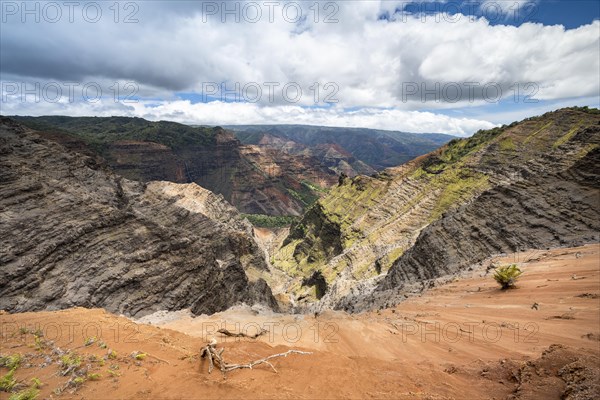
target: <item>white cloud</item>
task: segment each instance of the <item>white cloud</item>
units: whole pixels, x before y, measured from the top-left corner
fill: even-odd
[[[174,3],[139,2],[138,24],[115,24],[107,8],[107,18],[93,25],[86,22],[23,24],[17,19],[4,24],[0,41],[4,53],[0,61],[1,79],[46,82],[53,80],[87,82],[136,81],[141,96],[156,96],[164,106],[183,105],[175,100],[178,92],[201,92],[206,83],[227,81],[229,87],[257,83],[264,89],[267,82],[279,83],[273,103],[264,92],[258,105],[246,105],[248,119],[271,113],[302,119],[305,115],[336,120],[344,108],[364,108],[362,115],[347,113],[347,122],[394,125],[388,118],[414,116],[408,112],[425,109],[455,109],[484,106],[501,98],[511,99],[517,88],[543,100],[556,100],[597,96],[600,90],[600,21],[571,30],[562,27],[528,23],[518,26],[492,25],[484,18],[473,18],[462,15],[410,16],[392,21],[377,20],[383,11],[393,12],[402,1],[355,1],[337,3],[340,9],[324,7],[333,2],[321,2],[317,24],[311,2],[300,2],[306,19],[297,25],[282,18],[283,1],[276,10],[274,23],[269,23],[267,10],[263,6],[263,23],[233,22],[221,23],[221,15],[202,16],[203,3],[187,2]],[[338,101],[334,116],[309,109],[299,113],[297,106],[314,106],[314,83],[320,83],[320,100],[333,91],[322,88],[330,81],[340,89],[332,97]],[[298,83],[304,92],[300,102],[292,104],[282,96],[281,88],[288,83]],[[465,122],[455,125],[444,122],[439,127],[447,127],[455,133],[468,132]],[[70,104],[63,109],[66,114],[90,109],[89,105]],[[516,3],[521,7],[528,1],[497,1],[506,11]],[[194,115],[204,115],[198,109],[211,109],[214,105],[194,106]],[[322,23],[330,13],[337,23]],[[368,116],[375,109],[377,118]],[[427,119],[415,118],[426,125]]]
[[[422,133],[445,133],[460,136],[467,136],[480,129],[488,129],[496,126],[488,121],[468,118],[457,118],[429,112],[407,111],[392,109],[364,108],[357,110],[346,110],[340,107],[322,108],[310,108],[289,105],[271,106],[262,106],[246,103],[226,103],[218,101],[193,104],[187,100],[151,102],[143,101],[128,104],[118,103],[107,99],[94,103],[22,103],[16,97],[5,104],[3,113],[7,115],[17,114],[22,115],[46,115],[99,116],[124,115],[141,117],[150,120],[169,120],[187,124],[210,125],[259,124],[300,124],[341,127],[359,127]]]
[[[413,82],[425,88],[434,88],[435,83],[448,84],[471,82],[499,84],[505,97],[511,95],[510,87],[516,84],[534,83],[539,88],[537,99],[552,99],[596,95],[600,88],[598,73],[600,53],[599,21],[571,31],[562,27],[528,23],[518,26],[491,25],[483,18],[473,20],[462,15],[422,19],[416,16],[393,22],[377,20],[378,13],[399,2],[358,1],[351,4],[340,2],[334,17],[339,23],[314,23],[314,15],[306,8],[312,4],[303,3],[306,20],[300,34],[297,25],[284,21],[280,5],[274,23],[222,23],[218,15],[208,18],[196,12],[172,15],[168,20],[148,14],[139,15],[140,23],[131,25],[115,24],[111,21],[95,24],[10,24],[3,31],[2,72],[49,79],[107,79],[134,80],[142,86],[152,86],[172,91],[202,91],[203,83],[226,81],[243,85],[254,82],[298,83],[306,94],[315,83],[335,82],[340,88],[337,97],[343,106],[395,107],[401,109],[418,109],[423,107],[421,93],[403,99],[403,83]],[[456,102],[450,102],[454,96],[438,93],[439,104],[435,104],[433,95],[427,97],[429,107],[452,107],[472,105],[465,91]],[[312,96],[304,96],[300,104],[311,105]],[[328,13],[321,9],[318,19],[322,21]],[[503,6],[510,7],[513,1],[499,1]],[[473,94],[478,100],[483,96],[480,89]],[[155,12],[168,10],[154,4]],[[287,103],[280,94],[276,101]],[[39,39],[52,37],[52,42]],[[147,3],[140,3],[142,12]]]

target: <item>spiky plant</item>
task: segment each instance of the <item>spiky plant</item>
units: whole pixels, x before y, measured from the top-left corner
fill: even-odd
[[[522,272],[515,263],[507,266],[502,266],[496,269],[494,274],[494,278],[498,283],[503,291],[504,290],[514,287],[516,282],[522,273]]]
[[[11,369],[7,374],[1,377],[0,378],[0,391],[8,392],[12,390],[17,384],[17,382],[15,378],[14,377],[14,373],[16,369]]]

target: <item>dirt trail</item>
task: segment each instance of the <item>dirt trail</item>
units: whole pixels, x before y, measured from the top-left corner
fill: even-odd
[[[530,260],[519,264],[524,272],[517,289],[501,292],[486,271],[474,272],[472,276],[433,289],[421,296],[409,299],[394,309],[351,315],[339,312],[329,312],[318,315],[260,315],[247,308],[232,309],[209,317],[190,317],[182,313],[158,326],[139,324],[101,310],[73,309],[62,311],[0,315],[2,355],[18,353],[26,355],[14,376],[26,384],[35,376],[43,382],[40,398],[137,398],[160,399],[200,398],[290,398],[497,399],[514,398],[529,399],[592,398],[600,396],[598,385],[600,355],[600,245],[509,255],[502,262]],[[199,348],[213,336],[226,348],[224,358],[230,362],[249,361],[293,348],[314,352],[310,355],[295,355],[273,360],[278,374],[266,366],[230,372],[225,379],[220,372],[207,373],[207,362],[198,358]],[[64,386],[70,377],[55,375],[60,368],[56,349],[72,349],[83,357],[80,368],[102,375],[97,382],[88,380],[78,387]],[[231,331],[253,334],[261,327],[270,331],[256,340],[224,337],[215,331],[224,327]],[[139,361],[129,355],[136,351],[148,354]],[[36,341],[34,333],[38,328],[45,334]],[[97,340],[88,346],[83,343],[92,336]],[[59,387],[65,387],[60,396],[52,392]],[[117,352],[114,358],[107,357],[109,349]]]

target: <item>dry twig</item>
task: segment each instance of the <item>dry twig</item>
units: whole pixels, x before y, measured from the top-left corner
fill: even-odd
[[[171,364],[166,360],[160,358],[156,356],[152,355],[148,353],[146,353],[147,356],[155,359],[161,362],[163,362],[169,365]]]
[[[262,364],[268,364],[276,373],[278,372],[271,362],[269,360],[279,357],[286,357],[291,354],[311,354],[313,353],[296,350],[289,350],[283,353],[274,354],[267,357],[244,364],[231,364],[224,361],[222,357],[225,348],[216,349],[217,341],[213,338],[210,343],[203,347],[200,354],[201,358],[208,358],[209,362],[209,372],[210,374],[215,366],[218,366],[223,374],[236,369],[252,369],[256,366]]]

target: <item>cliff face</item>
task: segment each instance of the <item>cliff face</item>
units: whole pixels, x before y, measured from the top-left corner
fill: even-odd
[[[258,147],[279,151],[294,156],[298,156],[309,157],[318,163],[324,166],[330,171],[338,175],[343,173],[348,176],[353,177],[360,174],[365,175],[370,175],[376,173],[376,169],[356,157],[342,146],[336,142],[334,138],[329,139],[331,142],[306,141],[305,138],[289,137],[275,129],[270,129],[265,126],[264,130],[270,133],[263,133],[257,128],[253,128],[249,131],[241,131],[235,132],[242,141],[246,140],[251,143],[257,142]],[[349,134],[351,140],[359,142],[365,138],[359,137],[351,137],[354,135]],[[313,134],[315,137],[327,140],[327,137],[323,138],[317,130]]]
[[[267,269],[262,252],[253,238],[251,227],[221,196],[215,195],[194,184],[180,185],[164,182],[140,183],[127,180],[106,170],[92,158],[71,151],[3,117],[0,121],[0,248],[0,309],[19,311],[66,308],[73,306],[98,307],[132,316],[140,316],[159,310],[176,310],[190,307],[195,314],[219,312],[239,302],[260,303],[276,308],[270,289],[263,281],[250,282],[244,269]]]
[[[600,146],[600,125],[595,125],[578,131],[570,142],[522,166],[515,182],[495,187],[485,192],[471,203],[463,206],[424,229],[417,239],[414,246],[396,261],[380,286],[381,290],[394,288],[406,283],[429,279],[456,272],[495,254],[513,252],[522,249],[545,249],[551,247],[573,247],[598,241],[600,237]],[[583,152],[583,157],[577,158]]]
[[[177,183],[189,183],[185,162],[179,159],[169,147],[158,143],[144,141],[126,140],[121,140],[109,144],[103,153],[106,158],[107,163],[114,172],[128,179],[144,182],[162,180],[166,180]]]
[[[571,245],[598,240],[598,173],[597,166],[600,116],[597,110],[566,109],[480,133],[471,138],[453,141],[439,150],[396,168],[386,170],[377,176],[347,179],[317,203],[320,213],[309,210],[298,224],[274,258],[274,264],[301,282],[317,271],[327,280],[328,292],[316,304],[315,287],[297,284],[294,288],[296,295],[305,299],[306,306],[319,308],[328,307],[353,310],[383,304],[390,298],[382,292],[398,290],[406,283],[417,282],[456,272],[493,254],[527,248],[543,248],[560,245]],[[322,243],[318,241],[323,226],[337,226],[339,235]],[[377,300],[368,294],[375,289]],[[337,249],[327,253],[324,248]]]
[[[166,121],[152,122],[137,118],[113,117],[109,118],[29,117],[15,117],[21,122],[39,131],[46,137],[72,149],[101,156],[112,170],[128,179],[143,182],[162,180],[178,183],[195,183],[223,196],[241,212],[248,214],[285,215],[300,216],[307,206],[323,195],[326,189],[337,182],[337,174],[312,155],[288,153],[276,147],[267,147],[241,144],[232,133],[219,127],[213,128],[192,127]]]
[[[114,117],[107,118],[50,116],[46,117],[14,117],[19,121],[71,149],[101,156],[113,171],[128,179],[143,182],[162,180],[179,183],[195,183],[223,196],[241,212],[248,214],[260,214],[276,216],[300,216],[311,205],[337,183],[339,174],[350,176],[375,174],[377,170],[404,162],[435,149],[453,137],[447,135],[433,134],[415,134],[362,129],[301,126],[276,126],[237,128],[236,135],[223,128],[193,127],[166,121],[151,122],[140,118]]]
[[[337,182],[337,176],[312,157],[293,156],[279,150],[250,145],[242,145],[229,131],[219,130],[215,133],[217,142],[214,146],[191,146],[178,151],[178,155],[185,163],[187,179],[222,195],[241,212],[248,214],[283,215],[301,215],[304,209],[321,196],[325,189]]]

